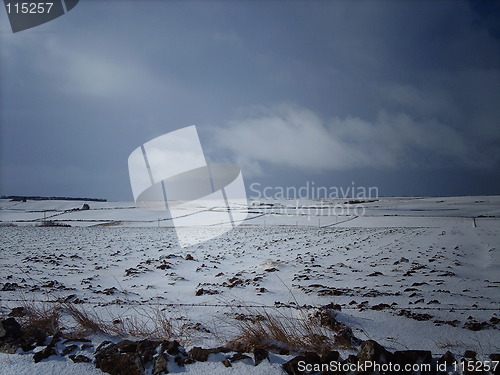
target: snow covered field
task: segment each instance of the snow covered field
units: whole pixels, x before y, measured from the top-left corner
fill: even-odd
[[[206,347],[224,344],[236,332],[232,320],[237,315],[262,306],[288,314],[300,306],[322,306],[333,302],[343,307],[338,319],[350,327],[358,338],[375,340],[390,350],[425,349],[438,356],[448,350],[461,355],[467,349],[476,350],[479,357],[500,352],[500,236],[500,196],[423,198],[384,198],[371,202],[347,204],[343,201],[276,201],[254,202],[247,221],[222,236],[189,248],[181,248],[176,243],[175,231],[160,212],[135,209],[133,203],[89,202],[90,210],[77,210],[85,202],[71,201],[55,201],[1,202],[0,298],[3,316],[26,300],[49,301],[61,300],[76,301],[98,313],[131,317],[147,305],[159,306],[184,325],[189,333],[189,344]],[[79,369],[91,369],[91,364],[70,365],[60,360],[58,373],[78,373]],[[6,367],[0,373],[14,373],[16,366],[24,367],[11,356],[1,355]],[[264,373],[279,373],[280,357],[260,370]],[[72,227],[39,227],[44,219]],[[193,228],[193,236],[212,228]]]

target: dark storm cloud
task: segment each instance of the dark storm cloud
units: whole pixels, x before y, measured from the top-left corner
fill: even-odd
[[[462,178],[480,173],[483,179],[461,193],[498,193],[500,183],[493,177],[499,166],[499,41],[492,11],[472,2],[343,2],[145,2],[81,2],[71,13],[30,31],[12,34],[1,17],[1,128],[2,194],[89,195],[131,200],[126,158],[133,149],[158,135],[196,123],[210,159],[235,159],[249,178],[302,184],[305,179],[320,178],[334,185],[361,175],[368,185],[382,174],[391,182],[391,194],[460,194],[444,180],[409,190],[404,174],[411,170],[412,176],[439,175],[440,168]]]

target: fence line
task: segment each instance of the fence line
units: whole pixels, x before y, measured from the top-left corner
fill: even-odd
[[[60,300],[48,300],[26,299],[0,299],[0,302],[19,302],[24,303],[28,302],[33,303],[61,303],[84,304],[97,306],[100,305],[104,306],[115,305],[119,306],[123,304],[137,306],[154,306],[177,307],[216,307],[239,308],[275,308],[306,309],[317,308],[320,306],[304,305],[300,306],[295,304],[288,304],[280,303],[273,305],[259,305],[237,304],[219,304],[187,303],[145,302],[125,300],[118,302],[108,302],[80,301],[76,303],[75,302]],[[425,311],[429,310],[442,311],[498,311],[500,307],[452,307],[454,306],[442,307],[405,306],[403,307],[399,306],[395,308],[389,307],[382,310],[421,310]],[[359,307],[338,305],[344,310],[359,310]],[[373,310],[368,307],[364,310]]]

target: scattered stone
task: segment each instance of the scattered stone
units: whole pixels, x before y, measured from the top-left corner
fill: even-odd
[[[324,352],[321,357],[321,362],[324,364],[328,364],[332,362],[340,362],[341,360],[339,352],[335,350],[331,350],[331,351]]]
[[[23,307],[16,307],[11,310],[11,311],[9,314],[8,313],[9,317],[22,317],[26,315],[25,308]]]
[[[393,358],[393,354],[389,352],[382,346],[373,340],[369,340],[362,342],[357,355],[360,363],[364,365],[367,362],[373,362],[381,364],[387,364],[391,362]]]
[[[168,374],[168,368],[167,370],[168,361],[167,356],[163,353],[159,353],[159,354],[156,358],[155,356],[154,362],[153,375],[156,375],[162,373]]]
[[[479,331],[490,327],[490,324],[487,322],[480,322],[475,319],[471,317],[469,317],[467,321],[467,322],[464,323],[463,328],[465,328],[474,331]]]
[[[249,360],[253,359],[249,356],[245,354],[241,353],[237,352],[239,353],[236,353],[232,356],[229,359],[230,362],[243,361],[241,360],[251,359]]]
[[[477,353],[475,351],[471,350],[466,350],[463,355],[464,358],[468,358],[471,359],[476,360],[476,357]]]
[[[403,316],[414,319],[420,321],[426,321],[431,319],[432,317],[432,315],[425,313],[415,313],[409,310],[403,309],[401,309],[398,314],[399,316]]]
[[[447,365],[451,365],[456,362],[456,360],[452,353],[449,351],[446,352],[446,353],[441,356],[441,358],[437,361],[440,363],[446,363]]]
[[[52,345],[48,345],[47,347],[40,351],[36,352],[33,356],[34,362],[37,363],[44,359],[57,354],[53,346]]]
[[[194,261],[194,259],[192,255],[191,254],[187,254],[185,257],[185,260],[192,261]]]
[[[262,348],[254,348],[253,352],[255,365],[256,366],[258,365],[265,359],[269,360],[269,354],[267,350]]]
[[[69,357],[73,362],[78,363],[85,363],[92,362],[92,359],[88,358],[87,356],[81,355],[69,355]]]
[[[210,354],[218,353],[220,352],[219,348],[205,349],[204,349],[200,347],[195,347],[190,350],[188,354],[190,359],[200,362],[205,362],[207,361]]]
[[[391,307],[389,304],[381,303],[376,305],[375,305],[371,307],[371,310],[375,310],[378,311],[383,310],[388,308],[392,308]]]
[[[141,358],[144,364],[152,361],[153,357],[156,352],[156,350],[161,343],[160,341],[146,340],[142,340],[137,343],[136,351],[137,353]]]
[[[96,367],[100,369],[101,371],[106,372],[112,375],[120,375],[124,374],[131,375],[144,375],[145,371],[144,366],[139,355],[134,352],[120,352],[118,345],[118,344],[110,344],[100,345],[101,349],[97,348],[95,357],[96,361]],[[133,346],[129,340],[123,340],[126,342],[120,346],[124,349],[130,350]]]
[[[321,365],[321,360],[320,356],[316,353],[312,352],[308,352],[303,355],[297,356],[292,359],[284,364],[282,366],[286,373],[290,375],[301,375],[305,373],[299,370],[299,362],[303,362],[309,365]]]
[[[2,321],[0,325],[0,338],[19,338],[21,334],[21,327],[17,321],[12,317],[11,317]]]
[[[359,344],[360,340],[354,336],[354,335],[351,328],[347,326],[343,325],[345,326],[339,330],[336,334],[334,338],[334,344],[339,347],[346,348],[351,348],[355,345]]]
[[[61,355],[64,356],[65,356],[78,349],[78,346],[73,344],[73,345],[68,346],[64,348],[61,352]]]
[[[166,341],[162,342],[162,351],[166,351],[168,354],[173,356],[177,355],[181,352],[181,348],[184,355],[185,353],[184,349],[180,346],[179,342],[175,340],[171,341]]]
[[[212,290],[201,288],[197,290],[195,294],[196,296],[200,296],[206,294],[210,295],[219,294],[220,292],[216,290]]]

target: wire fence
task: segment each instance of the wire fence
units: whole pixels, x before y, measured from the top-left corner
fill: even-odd
[[[281,308],[298,309],[296,310],[318,308],[321,306],[311,305],[300,305],[293,303],[275,303],[274,305],[258,304],[246,304],[242,303],[238,304],[218,303],[181,303],[142,301],[123,300],[107,301],[86,301],[80,300],[74,303],[70,300],[58,299],[51,300],[31,299],[16,299],[0,298],[0,302],[37,303],[52,303],[57,304],[64,303],[83,304],[97,306],[121,305],[140,306],[153,306],[176,307],[209,307],[232,308],[259,308],[270,309]],[[495,307],[458,307],[449,305],[445,306],[399,306],[395,307],[391,306],[378,310],[365,305],[362,310],[380,311],[381,310],[402,310],[437,311],[500,311],[500,304]],[[360,306],[353,306],[337,304],[343,310],[360,310]]]

